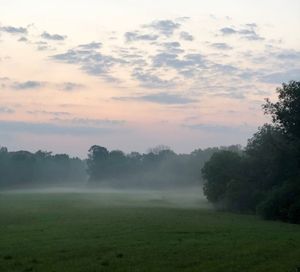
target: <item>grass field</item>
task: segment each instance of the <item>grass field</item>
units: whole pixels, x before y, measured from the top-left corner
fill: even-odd
[[[262,221],[253,216],[222,213],[211,210],[203,200],[191,197],[190,199],[174,195],[169,196],[141,193],[132,194],[126,193],[57,193],[0,193],[0,272],[27,271],[55,272],[100,271],[189,271],[210,272],[215,271],[230,272],[255,271],[268,272],[300,271],[300,226],[282,223]]]

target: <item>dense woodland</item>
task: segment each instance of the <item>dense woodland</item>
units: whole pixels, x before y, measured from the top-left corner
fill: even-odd
[[[247,145],[242,153],[223,151],[215,153],[211,158],[204,166],[202,170],[203,175],[206,180],[204,187],[204,192],[209,200],[218,208],[236,212],[257,213],[266,219],[272,219],[296,223],[300,223],[300,82],[293,81],[288,84],[283,84],[282,87],[277,89],[278,97],[278,101],[274,103],[267,99],[263,107],[264,113],[272,117],[272,123],[263,125],[249,140]]]

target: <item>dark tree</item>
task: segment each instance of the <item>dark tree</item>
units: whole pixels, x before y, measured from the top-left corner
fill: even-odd
[[[89,150],[87,164],[88,168],[87,170],[91,181],[99,180],[104,177],[105,177],[106,173],[107,166],[107,162],[109,154],[108,150],[104,147],[99,146],[97,145],[93,145]]]
[[[272,103],[268,98],[263,106],[265,114],[272,116],[272,124],[266,124],[259,129],[248,142],[244,152],[240,158],[224,153],[216,153],[212,157],[204,166],[203,171],[203,175],[206,180],[204,191],[209,201],[216,203],[222,203],[224,208],[231,211],[245,212],[256,211],[265,219],[279,220],[296,223],[300,223],[300,108],[300,82],[292,81],[288,84],[283,84],[282,87],[277,89],[278,97],[278,102]]]
[[[207,199],[213,203],[218,204],[224,200],[226,193],[227,187],[229,183],[240,178],[241,164],[242,157],[236,153],[228,151],[221,151],[212,155],[211,159],[206,163],[202,169],[202,174],[206,181],[204,184],[204,192],[207,197]]]
[[[291,137],[299,139],[300,137],[300,82],[292,81],[288,84],[283,83],[281,88],[277,88],[278,98],[278,102],[273,103],[268,99],[266,99],[266,104],[262,105],[266,115],[267,114],[271,114],[273,125],[279,128],[286,134]]]
[[[50,152],[40,150],[35,153],[24,151],[8,152],[7,148],[0,148],[0,188],[15,188],[60,186],[80,184],[84,184],[86,180],[86,169],[85,161],[83,161],[78,158],[71,158],[65,154],[58,154],[54,155]]]

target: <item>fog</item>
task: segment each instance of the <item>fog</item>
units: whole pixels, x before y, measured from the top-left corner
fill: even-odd
[[[5,190],[0,193],[0,195],[25,195],[35,197],[38,195],[46,195],[48,200],[52,196],[54,200],[58,196],[62,196],[67,198],[70,196],[80,200],[79,202],[86,201],[91,202],[96,205],[107,206],[145,207],[192,208],[210,208],[210,206],[203,194],[202,187],[200,186],[195,187],[176,189],[149,190],[135,189],[122,189],[102,188],[70,187],[35,188],[31,189],[25,189]]]
[[[32,188],[67,187],[87,187],[91,188],[104,187],[119,189],[156,189],[196,187],[202,184],[201,168],[219,148],[209,148],[204,150],[198,149],[189,154],[177,154],[165,146],[159,146],[151,149],[146,153],[141,154],[137,152],[133,152],[126,154],[119,150],[114,150],[110,151],[103,147],[95,145],[88,150],[87,159],[73,158],[66,154],[52,154],[52,152],[44,151],[40,150],[34,153],[22,150],[12,152],[4,147],[0,148],[0,190]],[[237,149],[240,147],[231,147],[231,149]]]
[[[206,161],[210,159],[213,154],[221,149],[228,149],[239,150],[239,146],[216,148],[209,148],[204,150],[198,149],[189,154],[177,154],[165,146],[159,146],[151,149],[146,153],[142,154],[135,152],[126,154],[119,150],[109,151],[104,147],[94,145],[89,149],[87,159],[72,158],[65,154],[54,154],[44,151],[39,151],[32,153],[24,150],[11,152],[4,148],[0,148],[0,194],[23,194],[30,195],[45,194],[54,198],[58,195],[75,196],[81,200],[93,202],[98,205],[123,206],[168,207],[209,207],[208,203],[203,195],[201,170]]]

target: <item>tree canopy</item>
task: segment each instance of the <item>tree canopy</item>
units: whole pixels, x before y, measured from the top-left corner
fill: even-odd
[[[299,202],[300,196],[300,155],[300,82],[292,81],[290,83],[281,85],[283,87],[277,89],[278,97],[278,101],[273,103],[268,98],[263,106],[264,113],[272,117],[272,123],[263,126],[250,138],[244,151],[240,154],[219,152],[215,153],[202,169],[202,174],[205,179],[204,188],[204,192],[208,199],[217,207],[231,211],[248,212],[256,212],[267,219],[274,219],[300,223],[300,206]]]

